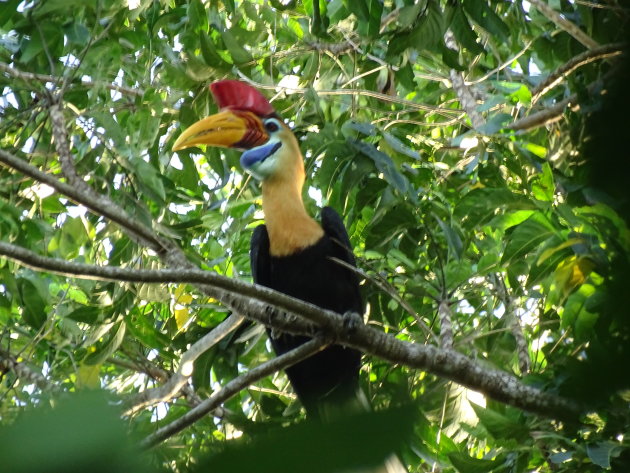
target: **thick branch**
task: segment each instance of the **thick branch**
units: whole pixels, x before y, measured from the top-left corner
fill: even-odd
[[[38,74],[21,71],[14,68],[5,63],[0,62],[0,72],[3,72],[12,77],[23,80],[27,82],[32,81],[36,81],[46,83],[50,82],[55,84],[59,79],[59,77],[50,75]],[[81,85],[91,88],[104,88],[118,92],[124,95],[134,96],[142,96],[145,92],[140,89],[133,89],[109,83],[97,81],[92,81],[85,79],[81,79]]]
[[[193,365],[196,359],[220,341],[240,325],[244,319],[241,315],[232,314],[210,332],[193,344],[183,355],[180,360],[177,372],[170,377],[167,382],[157,388],[145,390],[135,397],[127,402],[130,407],[126,410],[125,415],[130,415],[142,409],[155,404],[168,401],[178,394],[187,383],[193,373]]]
[[[145,448],[152,447],[184,429],[210,412],[248,386],[263,378],[288,367],[318,352],[327,346],[326,342],[318,339],[314,339],[288,352],[251,369],[246,373],[235,378],[206,400],[176,420],[158,430],[146,438],[140,445]]]
[[[164,283],[169,282],[196,283],[210,290],[218,288],[228,292],[224,296],[225,303],[234,310],[264,324],[287,332],[312,336],[319,333],[336,341],[395,363],[399,363],[445,377],[497,400],[526,410],[551,417],[575,419],[581,411],[581,407],[573,402],[522,384],[517,378],[507,373],[487,368],[457,352],[402,341],[391,335],[382,333],[369,326],[359,326],[349,331],[346,320],[342,316],[261,286],[253,285],[206,271],[191,269],[140,270],[112,267],[99,267],[39,256],[25,249],[0,241],[0,253],[12,259],[35,269],[55,272],[69,276],[124,281]]]
[[[531,5],[538,9],[542,14],[585,46],[590,49],[595,49],[600,45],[585,33],[577,26],[565,18],[541,0],[530,0]]]

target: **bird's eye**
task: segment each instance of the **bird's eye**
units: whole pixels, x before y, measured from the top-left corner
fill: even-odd
[[[264,125],[266,130],[267,131],[271,133],[275,132],[279,130],[279,124],[274,120],[267,120]]]

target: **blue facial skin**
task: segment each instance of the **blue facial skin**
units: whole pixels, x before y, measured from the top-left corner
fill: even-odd
[[[261,163],[267,158],[277,151],[281,147],[281,142],[275,142],[244,151],[240,158],[240,162],[244,169],[248,170],[252,168],[255,164]]]

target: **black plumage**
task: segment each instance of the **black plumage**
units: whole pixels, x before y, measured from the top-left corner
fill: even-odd
[[[355,262],[347,232],[339,215],[331,207],[324,207],[321,213],[321,224],[325,234],[317,243],[288,256],[274,257],[269,253],[269,237],[265,224],[256,228],[251,241],[251,265],[254,282],[343,315],[348,312],[363,314],[364,309],[356,274],[331,258],[337,258],[355,267]],[[334,345],[287,369],[287,374],[294,390],[310,416],[317,417],[325,404],[341,404],[356,397],[361,354],[356,350],[338,345]],[[272,345],[277,354],[285,353],[307,341],[307,337],[268,331]]]

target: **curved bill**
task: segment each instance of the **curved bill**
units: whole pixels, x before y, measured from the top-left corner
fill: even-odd
[[[259,117],[251,112],[235,110],[225,110],[205,118],[193,124],[180,135],[171,149],[175,151],[203,144],[212,146],[245,149],[249,149],[264,144],[269,138]]]

